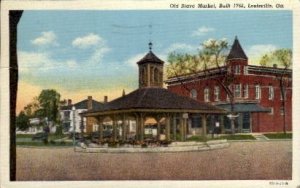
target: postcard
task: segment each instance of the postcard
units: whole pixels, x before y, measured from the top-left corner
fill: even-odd
[[[100,187],[258,187],[299,187],[300,166],[299,161],[299,119],[297,115],[299,104],[299,62],[299,1],[217,1],[176,0],[158,1],[12,1],[6,0],[1,3],[1,172],[1,187]]]

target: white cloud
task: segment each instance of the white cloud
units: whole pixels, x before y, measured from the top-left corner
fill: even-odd
[[[252,64],[259,65],[259,61],[261,57],[262,56],[278,49],[278,47],[272,44],[255,44],[257,45],[250,46],[250,47],[245,50],[247,51],[245,51],[249,58],[250,64]]]
[[[191,36],[203,36],[211,32],[213,32],[216,30],[214,28],[205,26],[203,26],[199,28],[191,34],[193,35]]]
[[[51,54],[47,53],[33,52],[20,51],[18,52],[19,58],[19,67],[20,71],[24,73],[28,73],[36,71],[44,71],[56,69],[66,68],[70,68],[72,69],[78,67],[78,63],[74,60],[66,60],[64,61],[60,60],[56,60],[51,57]]]
[[[42,31],[41,36],[38,37],[33,40],[31,40],[31,43],[38,46],[53,45],[58,45],[58,43],[56,41],[56,36],[54,32],[52,31],[46,31],[48,32],[43,32]]]
[[[136,63],[144,57],[147,53],[148,52],[143,52],[145,53],[140,53],[130,57],[129,59],[125,61],[125,65],[129,65],[135,68],[139,68],[138,67]]]
[[[93,33],[91,33],[87,35],[82,37],[75,38],[72,42],[72,46],[75,47],[82,49],[84,49],[94,46],[104,45],[105,42],[104,41],[100,36]]]
[[[90,33],[84,36],[75,38],[72,42],[72,46],[80,49],[84,49],[93,48],[92,54],[87,60],[86,64],[96,64],[100,63],[105,54],[111,51],[111,49],[106,45],[106,41],[101,37],[99,35],[92,33]]]
[[[267,53],[269,53],[276,50],[278,48],[275,45],[271,44],[256,44],[258,45],[254,45],[250,47],[247,51],[249,57],[254,57],[261,56]]]
[[[173,43],[175,44],[171,44],[165,51],[167,53],[174,52],[172,51],[183,52],[189,52],[196,51],[197,49],[197,47],[195,46],[183,43]]]

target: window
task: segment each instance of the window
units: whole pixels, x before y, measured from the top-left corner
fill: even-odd
[[[235,86],[234,95],[236,98],[240,98],[241,96],[241,84],[236,84]]]
[[[244,85],[244,98],[248,98],[249,96],[248,88],[249,88],[248,84]]]
[[[247,66],[244,66],[244,75],[247,75],[248,74],[248,70]]]
[[[235,74],[240,74],[241,72],[241,66],[240,65],[236,65],[235,68]]]
[[[194,99],[197,99],[197,91],[194,89],[192,89],[190,93],[190,97]]]
[[[261,97],[261,89],[260,85],[255,85],[255,99],[260,99]]]
[[[268,96],[269,100],[273,100],[274,98],[274,90],[273,86],[269,86],[269,98]]]
[[[204,91],[204,100],[205,102],[209,102],[209,88],[205,88]]]
[[[219,101],[220,99],[220,90],[219,86],[215,86],[214,91],[215,101]]]

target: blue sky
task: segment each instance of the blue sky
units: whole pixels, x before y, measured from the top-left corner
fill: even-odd
[[[18,46],[20,70],[19,106],[24,105],[37,95],[41,89],[53,88],[62,94],[62,98],[72,98],[76,101],[82,100],[88,95],[94,95],[97,99],[102,100],[103,95],[108,95],[110,99],[120,96],[123,88],[127,93],[137,88],[137,67],[135,63],[147,53],[150,38],[154,44],[153,50],[161,59],[166,60],[167,54],[172,51],[195,53],[200,43],[211,38],[221,39],[226,37],[231,45],[236,34],[249,58],[249,63],[255,64],[262,54],[278,48],[292,48],[292,11],[209,11],[165,10],[145,11],[126,11],[25,11],[19,23],[18,30]]]

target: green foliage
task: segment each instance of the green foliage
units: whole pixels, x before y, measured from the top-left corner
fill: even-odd
[[[42,90],[42,91],[38,97],[39,105],[40,105],[39,114],[43,117],[47,117],[49,121],[58,122],[59,120],[59,111],[60,95],[59,93],[52,89],[47,89],[49,90]]]
[[[265,134],[263,135],[270,139],[292,139],[292,133],[285,133],[287,134],[281,133],[271,133],[269,134]]]
[[[290,49],[279,49],[267,54],[265,54],[261,57],[260,62],[259,60],[260,65],[265,66],[273,66],[271,65],[276,64],[280,67],[286,68],[290,68],[292,65],[292,50]]]
[[[17,116],[16,121],[16,126],[18,129],[23,131],[29,128],[30,126],[29,122],[29,118],[25,113],[24,111],[21,111],[19,115]]]
[[[270,58],[268,54],[264,54],[266,55],[263,55],[259,62],[261,66],[267,66],[270,61]]]
[[[63,135],[63,129],[62,125],[60,125],[56,127],[56,131],[55,134],[58,135]]]
[[[210,69],[208,68],[218,67],[225,63],[226,57],[224,53],[228,47],[228,42],[224,39],[218,40],[214,39],[210,39],[201,44],[201,47],[197,54],[190,54],[184,53],[172,52],[168,54],[168,59],[169,65],[168,63],[166,71],[168,77],[171,77],[183,75],[195,73],[200,71]]]
[[[255,137],[254,137],[251,135],[225,135],[220,137],[221,139],[234,140],[256,140]]]

